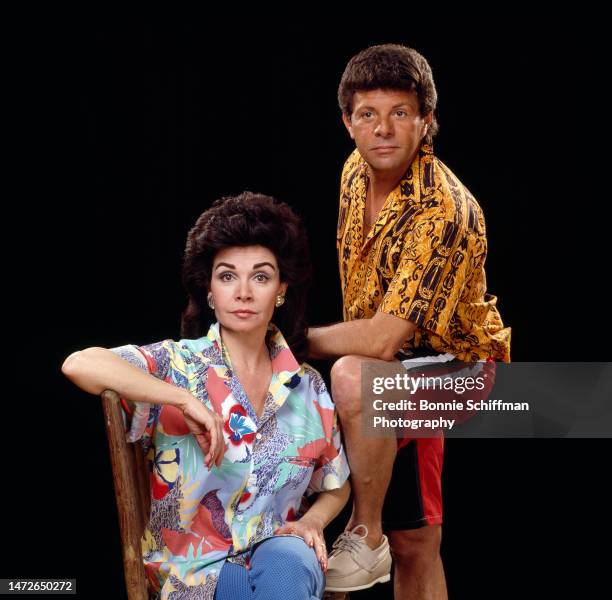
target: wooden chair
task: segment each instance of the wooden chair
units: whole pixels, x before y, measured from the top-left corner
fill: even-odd
[[[119,395],[110,389],[102,393],[102,403],[110,454],[120,530],[126,588],[128,600],[149,600],[148,583],[143,566],[141,550],[141,537],[148,521],[150,508],[150,487],[147,466],[140,442],[132,443],[126,442],[126,431]]]

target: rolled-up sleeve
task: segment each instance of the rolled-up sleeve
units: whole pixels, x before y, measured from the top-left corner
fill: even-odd
[[[113,352],[131,364],[161,380],[169,381],[171,371],[170,367],[174,359],[176,342],[171,339],[143,346],[139,346],[130,344],[109,349]],[[124,412],[124,421],[126,425],[126,438],[128,442],[142,441],[143,448],[147,450],[150,445],[152,436],[158,419],[161,406],[145,402],[129,402],[122,398],[121,406]]]

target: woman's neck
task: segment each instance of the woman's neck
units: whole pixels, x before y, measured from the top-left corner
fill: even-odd
[[[270,363],[270,358],[266,342],[266,335],[267,329],[258,329],[251,332],[238,332],[227,329],[220,325],[219,329],[222,340],[227,350],[232,365],[234,369],[239,368],[243,369],[250,373],[255,373],[264,365]]]

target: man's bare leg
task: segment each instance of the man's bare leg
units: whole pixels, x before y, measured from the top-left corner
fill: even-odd
[[[365,525],[369,531],[366,542],[370,548],[375,549],[382,543],[382,508],[390,480],[397,451],[397,442],[395,438],[368,438],[363,435],[361,420],[361,362],[366,361],[374,361],[375,359],[354,355],[347,355],[334,362],[331,372],[332,396],[337,408],[342,428],[344,446],[346,450],[351,470],[351,484],[354,500],[353,511],[346,529],[350,529],[359,524]]]
[[[440,555],[441,525],[431,525],[419,529],[392,531],[389,535],[389,539],[395,567],[394,576],[394,600],[447,600],[447,591],[443,567]]]
[[[340,358],[333,366],[331,371],[332,395],[337,408],[342,426],[344,441],[351,469],[351,482],[354,499],[353,510],[347,529],[363,524],[368,528],[369,534],[365,541],[372,550],[379,546],[382,540],[382,509],[389,484],[397,451],[397,441],[393,438],[368,438],[363,435],[361,420],[361,362],[375,359],[353,355]],[[413,530],[392,531],[389,538],[395,565],[394,584],[394,600],[445,600],[447,596],[446,583],[440,553],[441,525],[435,525]]]

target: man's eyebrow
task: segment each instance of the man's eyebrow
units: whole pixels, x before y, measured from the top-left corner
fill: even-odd
[[[403,102],[392,106],[392,109],[403,107],[413,108],[412,105],[406,102]],[[368,105],[360,107],[359,106],[358,110],[366,110],[364,109],[371,110],[376,110],[376,108]]]
[[[266,266],[270,266],[273,270],[276,270],[274,266],[271,263],[267,262],[262,262],[253,265],[253,269],[256,269],[268,265]]]

